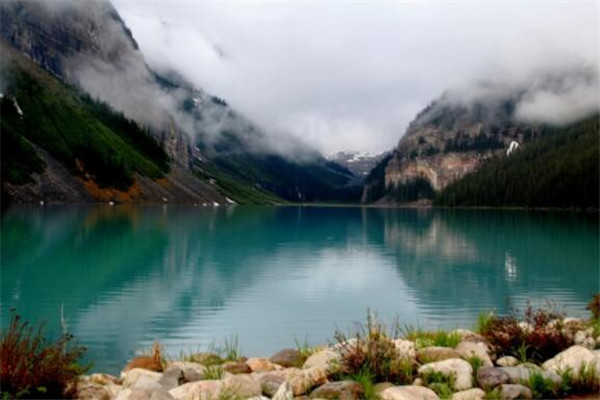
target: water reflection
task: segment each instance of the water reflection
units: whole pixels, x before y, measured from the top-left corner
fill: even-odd
[[[517,307],[530,299],[551,298],[573,310],[582,311],[589,294],[598,290],[598,216],[522,212],[290,207],[229,207],[225,208],[104,206],[86,207],[49,206],[45,207],[20,207],[9,210],[2,220],[2,323],[7,324],[7,307],[14,306],[29,320],[47,320],[51,330],[58,331],[61,304],[64,308],[69,329],[89,347],[97,369],[115,372],[133,352],[159,338],[171,353],[200,347],[238,333],[243,350],[249,355],[264,355],[293,344],[294,337],[317,343],[330,339],[335,325],[343,327],[364,317],[367,306],[377,310],[383,318],[391,319],[396,313],[404,322],[438,326],[454,326],[472,323],[479,311],[491,308],[506,310],[508,298]]]

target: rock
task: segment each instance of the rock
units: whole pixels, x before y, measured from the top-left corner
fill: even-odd
[[[236,375],[231,375],[222,380],[224,386],[223,391],[228,394],[236,398],[245,398],[259,396],[262,394],[261,384],[250,376],[248,375],[238,374]]]
[[[414,342],[407,340],[397,339],[393,341],[400,358],[405,358],[414,360],[416,357],[416,351]]]
[[[419,377],[430,371],[439,372],[447,376],[450,375],[455,375],[455,389],[460,391],[468,389],[472,387],[472,373],[473,371],[471,366],[467,361],[457,358],[425,364],[418,369]]]
[[[520,384],[504,384],[500,386],[501,390],[501,394],[500,398],[503,400],[526,399],[532,399],[532,394],[530,389]]]
[[[485,392],[482,389],[478,388],[473,388],[466,390],[457,392],[452,395],[451,400],[483,400],[485,396]]]
[[[182,361],[178,361],[167,364],[167,369],[174,367],[179,368],[182,372],[184,382],[192,382],[196,381],[203,380],[206,370],[205,366],[195,362]]]
[[[359,341],[355,338],[351,338],[341,343],[337,343],[329,347],[329,350],[333,351],[340,354],[344,352],[344,350],[353,348],[357,346],[358,342]]]
[[[422,379],[420,378],[415,378],[412,384],[412,385],[417,386],[425,386],[425,385]]]
[[[116,400],[174,400],[173,396],[165,389],[159,386],[152,390],[139,388],[129,388],[119,392],[115,399]]]
[[[222,366],[223,370],[232,374],[247,374],[252,372],[252,370],[248,364],[244,362],[237,362],[231,361],[233,362],[225,362]]]
[[[273,396],[285,381],[285,376],[282,371],[274,372],[268,371],[270,372],[255,373],[253,374],[254,378],[258,381],[262,389],[262,393],[268,396]]]
[[[362,386],[356,382],[349,380],[344,380],[346,381],[330,382],[318,387],[311,392],[310,397],[312,399],[320,398],[321,399],[357,400],[361,399],[364,392],[364,390]]]
[[[164,371],[162,376],[158,382],[161,386],[167,390],[173,389],[183,383],[184,383],[184,378],[182,369],[180,367],[171,365]]]
[[[418,350],[416,355],[417,359],[420,363],[425,364],[432,362],[441,361],[448,359],[454,359],[462,357],[457,351],[451,348],[443,347],[438,347],[434,346],[432,347],[428,347]]]
[[[378,395],[384,390],[395,386],[393,383],[389,382],[380,382],[382,383],[378,383],[373,386],[373,392]]]
[[[574,336],[574,341],[575,345],[579,345],[591,350],[595,349],[596,341],[593,336],[593,329],[589,327],[589,329],[577,331]]]
[[[190,361],[195,362],[201,364],[205,366],[219,365],[224,362],[218,354],[210,352],[201,352],[193,354],[189,357]]]
[[[77,390],[77,398],[81,400],[110,400],[114,395],[109,388],[105,385],[96,384],[90,383],[84,383],[82,386],[78,385]]]
[[[250,367],[253,372],[259,372],[279,370],[283,368],[281,366],[273,363],[266,358],[249,358],[245,363]]]
[[[493,366],[492,360],[489,355],[489,351],[488,347],[485,343],[481,342],[466,341],[462,341],[455,349],[464,359],[468,359],[472,357],[477,357],[483,362],[483,366]]]
[[[456,329],[451,332],[451,334],[452,334],[460,336],[462,342],[463,341],[468,340],[468,341],[479,342],[485,342],[485,340],[481,335],[469,330],[465,329]]]
[[[519,360],[516,358],[512,356],[505,356],[498,359],[497,358],[496,364],[501,367],[511,367],[516,366],[519,364]]]
[[[286,376],[286,381],[290,384],[292,391],[295,396],[303,395],[313,388],[320,385],[327,383],[327,375],[323,369],[316,367],[312,367],[307,369],[289,368],[285,370]]]
[[[501,368],[489,367],[480,367],[477,372],[477,381],[479,385],[486,390],[490,390],[502,384],[507,384],[511,382],[511,376]]]
[[[135,368],[122,373],[122,377],[123,381],[122,385],[124,389],[126,389],[134,386],[138,380],[143,378],[146,383],[152,381],[157,382],[162,377],[162,373],[152,371],[145,369],[139,368]]]
[[[288,382],[284,382],[279,388],[272,398],[272,400],[291,400],[294,398],[294,394],[290,384]]]
[[[269,400],[269,398],[264,396],[257,396],[249,398],[246,400]]]
[[[574,374],[578,373],[584,364],[589,367],[595,365],[597,373],[600,375],[600,358],[597,358],[594,352],[582,346],[575,345],[558,354],[553,358],[543,363],[542,366],[545,370],[557,372],[570,368]]]
[[[380,399],[383,400],[439,400],[439,398],[435,392],[431,389],[419,386],[405,385],[407,386],[396,386],[388,388],[384,390],[380,393]]]
[[[203,380],[194,382],[187,383],[169,391],[170,395],[176,400],[203,400],[216,399],[221,395],[223,388],[223,382],[214,380]]]
[[[271,362],[282,366],[287,368],[290,367],[296,367],[300,365],[302,356],[298,350],[289,348],[290,349],[285,349],[280,351],[271,357],[270,360]]]
[[[121,380],[117,377],[112,375],[100,373],[95,373],[88,376],[88,381],[91,383],[101,385],[108,385],[112,384],[119,385]]]
[[[304,369],[315,367],[321,368],[328,373],[331,373],[339,363],[340,359],[340,355],[337,353],[330,350],[323,350],[315,353],[308,357],[302,367]]]
[[[561,378],[557,373],[553,371],[546,371],[537,366],[532,364],[528,365],[521,364],[521,365],[514,367],[501,367],[500,369],[502,370],[510,376],[510,383],[517,384],[523,381],[527,381],[531,375],[535,373],[540,375],[546,379],[549,379],[556,383],[561,383]]]

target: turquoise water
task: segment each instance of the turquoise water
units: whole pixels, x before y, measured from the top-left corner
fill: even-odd
[[[522,307],[530,300],[535,306],[549,299],[572,315],[586,315],[585,305],[593,292],[599,291],[599,215],[514,211],[477,211],[293,207],[251,207],[205,208],[165,206],[49,206],[12,208],[2,217],[1,300],[3,327],[9,319],[8,307],[14,307],[29,321],[47,321],[50,334],[60,332],[61,305],[70,332],[88,348],[88,357],[94,361],[94,370],[115,373],[138,351],[158,339],[172,355],[220,344],[237,334],[242,352],[247,356],[267,356],[282,348],[295,346],[294,340],[316,344],[331,342],[335,328],[349,329],[354,321],[364,321],[368,307],[376,311],[382,320],[391,321],[397,316],[401,322],[432,328],[471,327],[481,311],[493,309],[503,313],[510,307]]]

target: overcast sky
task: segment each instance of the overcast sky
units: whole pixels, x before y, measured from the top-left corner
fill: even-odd
[[[234,107],[269,131],[278,134],[292,134],[307,140],[322,151],[355,150],[384,151],[393,148],[416,113],[445,90],[460,87],[481,79],[522,80],[534,75],[541,68],[587,65],[598,69],[599,23],[599,6],[597,1],[529,2],[504,1],[500,2],[264,2],[134,1],[112,0],[132,32],[150,65],[156,69],[174,68],[200,87],[225,99]]]

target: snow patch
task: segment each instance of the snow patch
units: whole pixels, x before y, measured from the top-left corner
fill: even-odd
[[[519,143],[515,141],[511,141],[511,142],[508,149],[507,149],[506,154],[508,157],[512,153],[519,147]]]
[[[22,118],[24,114],[17,101],[16,98],[13,98],[12,101],[15,108],[20,117]]]
[[[221,205],[217,202],[213,202],[213,206],[218,207]]]
[[[236,202],[227,197],[225,197],[226,201],[230,204],[237,204]]]

